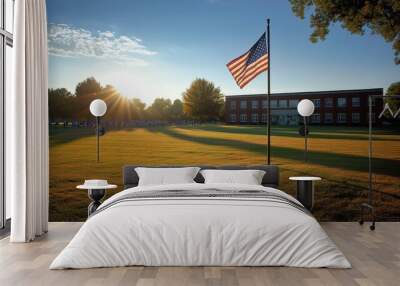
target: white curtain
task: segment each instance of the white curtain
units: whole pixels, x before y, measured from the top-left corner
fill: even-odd
[[[11,136],[7,142],[11,142],[6,147],[6,166],[10,168],[8,185],[11,189],[11,231],[10,242],[26,242],[30,241],[46,232],[48,228],[48,191],[49,187],[48,164],[48,79],[47,26],[45,0],[15,0],[14,49],[13,95],[8,99],[10,108],[6,112],[7,131],[6,136]]]

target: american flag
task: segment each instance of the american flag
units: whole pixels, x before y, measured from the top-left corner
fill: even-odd
[[[249,51],[228,63],[227,66],[230,72],[234,78],[238,86],[242,88],[248,83],[252,80],[258,75],[268,69],[268,54],[266,44],[266,35],[267,34],[263,33],[259,40],[253,45]]]

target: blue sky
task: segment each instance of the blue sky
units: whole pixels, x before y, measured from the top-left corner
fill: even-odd
[[[325,41],[313,45],[309,40],[310,29],[308,19],[303,21],[293,15],[288,1],[262,0],[182,0],[178,1],[90,0],[47,0],[49,31],[49,87],[65,87],[73,92],[76,84],[89,76],[93,76],[103,84],[112,84],[125,96],[139,98],[149,104],[157,97],[179,98],[194,78],[201,77],[213,81],[226,94],[264,93],[266,89],[266,73],[262,74],[243,89],[239,89],[226,68],[226,63],[249,49],[265,30],[265,18],[271,18],[271,92],[306,91],[387,87],[390,83],[400,80],[400,67],[394,64],[392,46],[376,35],[355,36],[337,26],[332,27],[330,33]]]

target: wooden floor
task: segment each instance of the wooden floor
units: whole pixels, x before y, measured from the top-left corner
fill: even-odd
[[[360,226],[355,222],[349,223],[322,223],[324,228],[354,266],[352,269],[345,270],[337,269],[313,269],[278,267],[132,267],[77,270],[48,270],[48,266],[81,226],[81,223],[50,223],[49,233],[43,237],[31,243],[25,244],[10,244],[7,237],[0,241],[0,286],[35,285],[69,286],[82,285],[138,285],[142,286],[163,285],[171,286],[188,285],[225,285],[229,286],[240,285],[347,285],[400,285],[400,222],[377,223],[377,228],[373,233],[368,229],[368,225]]]

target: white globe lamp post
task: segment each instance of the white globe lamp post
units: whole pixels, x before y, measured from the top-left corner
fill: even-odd
[[[100,117],[104,116],[107,110],[107,106],[105,102],[103,100],[99,99],[96,99],[92,101],[89,108],[92,115],[96,117],[96,125],[97,145],[97,162],[99,162],[99,138],[100,132],[99,128],[100,124]]]
[[[306,162],[307,160],[307,148],[308,150],[307,143],[307,137],[308,133],[307,124],[307,117],[310,117],[314,112],[314,108],[315,110],[314,104],[311,100],[307,99],[304,99],[300,101],[297,107],[297,110],[299,114],[303,117],[304,127],[305,148],[305,150],[304,157]]]

